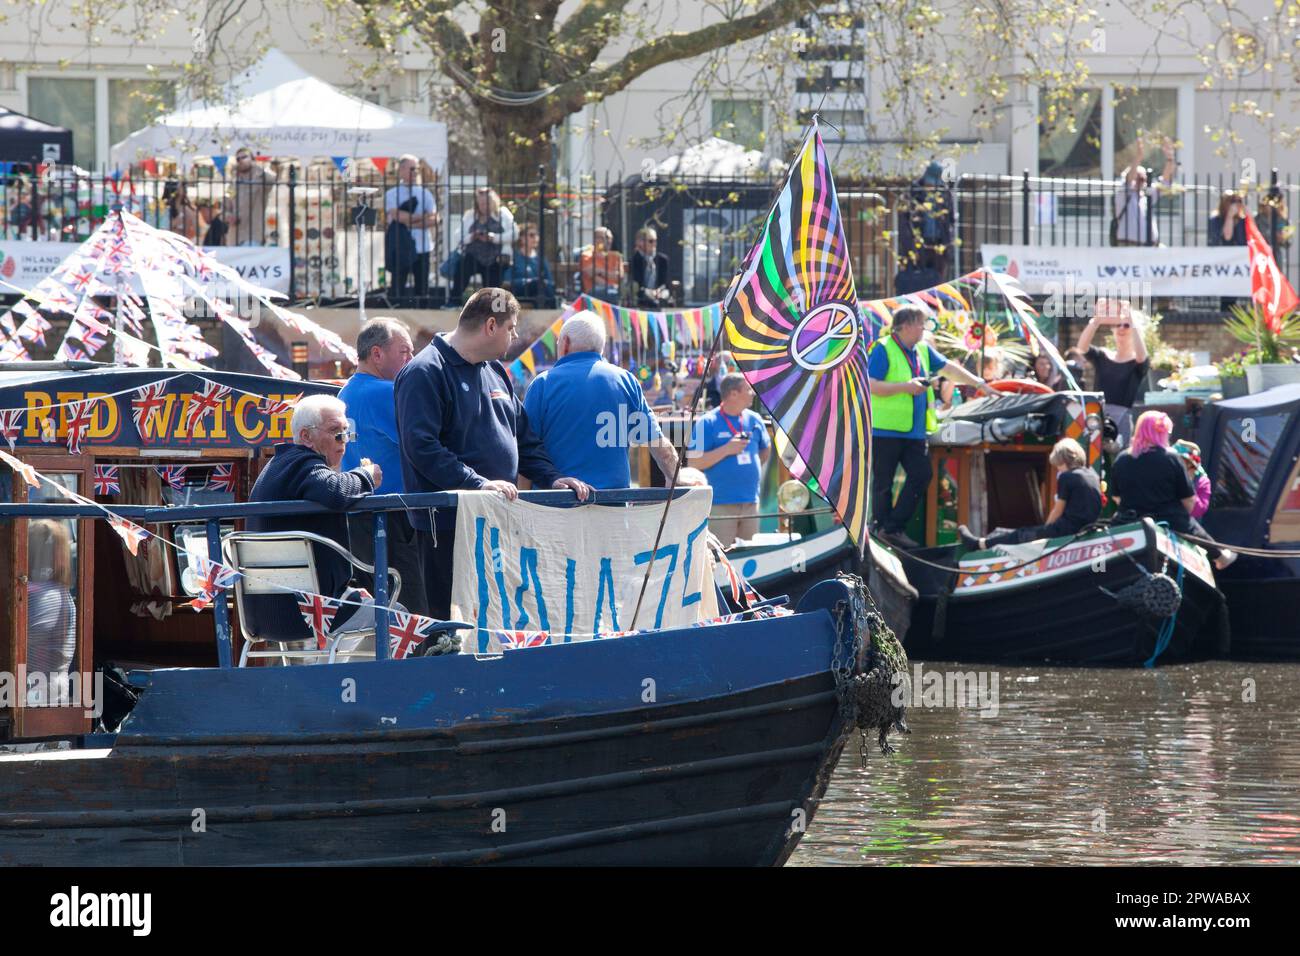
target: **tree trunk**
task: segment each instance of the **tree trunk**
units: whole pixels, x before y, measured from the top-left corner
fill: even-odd
[[[552,166],[552,126],[538,107],[497,107],[480,104],[479,109],[486,158],[488,165],[487,172],[490,184],[535,184],[539,178],[538,165]]]

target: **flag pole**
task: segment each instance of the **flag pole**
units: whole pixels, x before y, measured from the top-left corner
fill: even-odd
[[[693,437],[695,416],[704,388],[705,379],[726,328],[728,312],[739,286],[739,280],[748,264],[748,257],[733,280],[721,304],[718,327],[706,357],[704,372],[696,387],[689,409],[686,433],[686,448],[690,447]],[[686,456],[685,449],[678,459],[667,488],[668,494],[660,520],[629,628],[634,631],[670,510],[681,469]],[[770,204],[768,213],[763,217],[764,229],[770,220],[792,171],[792,167]],[[814,113],[809,130],[805,135],[796,157],[800,156],[818,127],[819,117]]]

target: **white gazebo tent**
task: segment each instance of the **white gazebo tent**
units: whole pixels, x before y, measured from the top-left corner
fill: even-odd
[[[341,91],[303,70],[283,52],[273,48],[260,63],[233,80],[222,103],[196,103],[183,106],[111,147],[111,161],[122,166],[150,157],[168,157],[187,163],[200,157],[232,155],[240,146],[248,146],[260,154],[278,157],[391,157],[412,152],[438,171],[446,167],[447,135],[444,123],[392,111]]]

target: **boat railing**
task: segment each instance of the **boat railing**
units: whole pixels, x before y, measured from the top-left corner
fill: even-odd
[[[155,524],[204,523],[209,557],[221,555],[221,523],[253,517],[334,514],[338,512],[310,501],[284,501],[229,503],[163,507],[143,505],[114,505],[111,510],[87,504],[46,502],[26,503],[0,503],[0,520],[31,518],[104,518],[108,513],[144,525]],[[356,499],[343,513],[374,515],[374,562],[376,627],[375,658],[380,661],[389,657],[388,578],[388,516],[395,512],[457,508],[458,492],[430,492],[410,494],[373,495]],[[571,490],[532,490],[519,492],[519,500],[559,508],[593,505],[618,505],[659,503],[684,495],[690,488],[680,487],[670,491],[664,488],[595,489],[586,502],[579,502]],[[234,667],[230,616],[227,599],[213,601],[219,667]]]

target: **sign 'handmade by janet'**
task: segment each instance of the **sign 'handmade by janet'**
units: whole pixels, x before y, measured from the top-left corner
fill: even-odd
[[[854,285],[850,253],[824,145],[815,125],[803,146],[752,250],[725,300],[727,337],[737,364],[861,549],[866,545],[871,428],[864,326]]]
[[[655,556],[646,593],[645,608],[653,609],[655,629],[690,625],[718,614],[713,565],[706,540],[712,495],[709,489],[692,489],[674,502],[671,519],[655,549],[656,534],[663,511],[661,504],[629,507],[584,506],[581,523],[564,509],[505,499],[494,493],[462,493],[458,502],[451,618],[478,624],[477,639],[466,643],[465,650],[494,654],[503,648],[497,632],[546,631],[550,643],[569,643],[628,629],[648,563]]]

